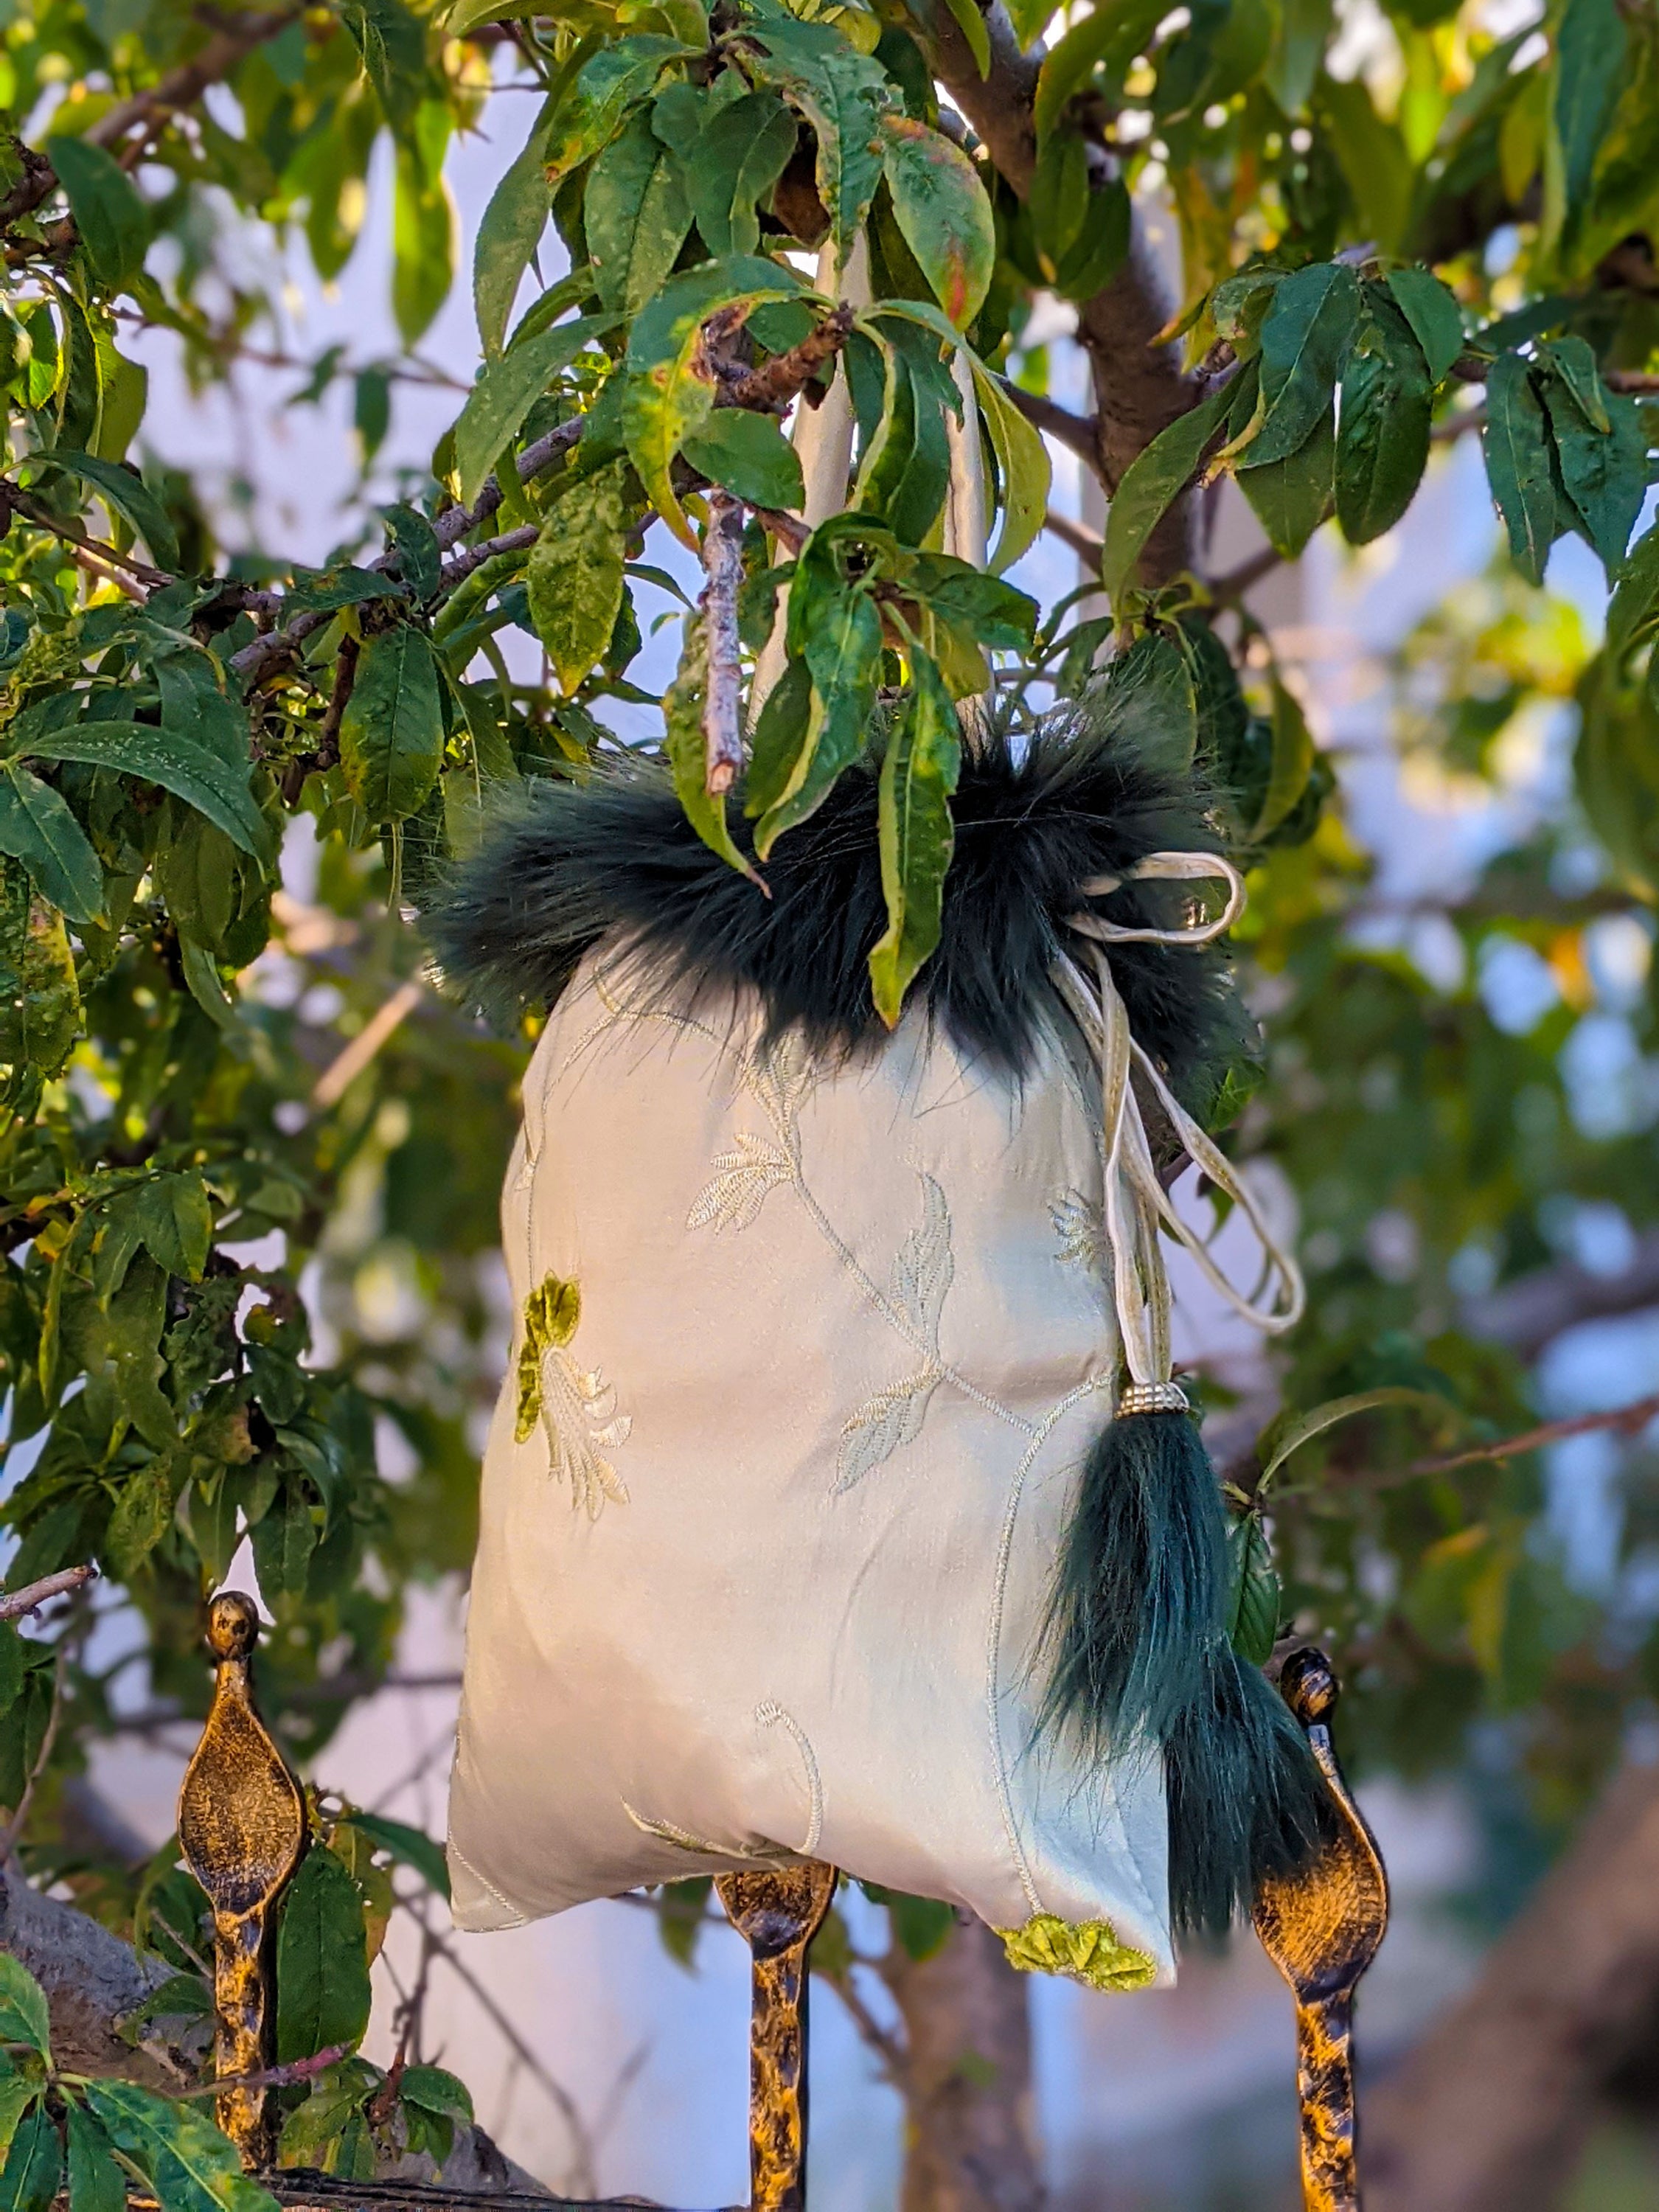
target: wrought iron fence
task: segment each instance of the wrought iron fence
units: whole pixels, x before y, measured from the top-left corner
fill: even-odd
[[[304,1796],[258,1712],[250,1677],[258,1619],[251,1599],[225,1591],[211,1602],[208,1642],[216,1664],[216,1696],[180,1790],[179,1833],[182,1854],[210,1901],[215,1919],[216,2072],[237,2082],[267,2068],[275,1991],[270,1933],[276,1903],[306,1846]],[[1387,1878],[1373,1837],[1349,1794],[1330,1737],[1338,1683],[1325,1655],[1309,1647],[1286,1661],[1279,1683],[1332,1791],[1337,1814],[1331,1842],[1304,1875],[1263,1886],[1254,1911],[1257,1934],[1296,2001],[1304,2212],[1358,2212],[1352,2026],[1354,1990],[1380,1944],[1388,1917]],[[733,1872],[715,1885],[727,1916],[750,1948],[752,1967],[750,2121],[750,2212],[804,2212],[809,1947],[834,1897],[836,1869],[812,1861],[780,1870]],[[220,2094],[217,2117],[249,2166],[283,2204],[415,2212],[525,2205],[523,2195],[350,2181],[273,2168],[270,2091],[237,2085]],[[606,2200],[581,2212],[624,2212],[625,2200]]]

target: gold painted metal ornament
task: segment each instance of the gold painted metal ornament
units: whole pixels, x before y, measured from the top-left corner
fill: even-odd
[[[268,1954],[273,1906],[301,1856],[306,1835],[305,1804],[300,1787],[253,1705],[250,1662],[259,1630],[253,1601],[239,1592],[223,1590],[211,1602],[207,1643],[217,1663],[216,1692],[203,1734],[185,1774],[179,1804],[178,1832],[181,1854],[213,1907],[215,1934],[216,2074],[222,2080],[257,2074],[269,2065],[273,1994]],[[274,2148],[268,2111],[269,2091],[234,2087],[216,2099],[216,2118],[252,2171],[270,2165]]]
[[[1296,1997],[1304,2212],[1359,2212],[1361,2202],[1357,2160],[1357,2107],[1352,2050],[1353,1994],[1386,1932],[1389,1900],[1386,1873],[1373,1836],[1352,1797],[1335,1755],[1328,1723],[1338,1698],[1337,1679],[1325,1654],[1311,1647],[1291,1655],[1280,1674],[1280,1690],[1307,1734],[1313,1753],[1331,1790],[1338,1817],[1334,1837],[1311,1867],[1292,1879],[1262,1883],[1253,1914],[1256,1934]]]

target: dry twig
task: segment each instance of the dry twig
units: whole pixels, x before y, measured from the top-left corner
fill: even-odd
[[[702,548],[707,581],[700,599],[708,653],[702,725],[705,749],[705,791],[712,797],[729,792],[743,766],[738,593],[742,580],[743,506],[732,495],[717,488],[708,495],[709,520]]]

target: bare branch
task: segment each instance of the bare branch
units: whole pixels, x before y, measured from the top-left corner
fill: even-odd
[[[173,580],[167,573],[85,534],[77,526],[55,515],[43,502],[8,483],[3,487],[7,503],[27,520],[110,567],[128,571],[143,584],[153,586],[163,586]]]
[[[413,979],[399,986],[324,1072],[313,1088],[310,1103],[314,1109],[325,1109],[336,1104],[354,1079],[366,1069],[424,995],[424,986]]]
[[[1103,290],[1079,307],[1079,337],[1091,359],[1099,428],[1096,450],[1085,457],[1109,494],[1133,459],[1156,435],[1194,404],[1202,391],[1200,380],[1182,371],[1176,349],[1160,340],[1172,308],[1156,256],[1138,221],[1125,264]],[[966,38],[943,0],[917,0],[934,72],[977,133],[996,167],[1019,197],[1027,198],[1036,163],[1032,108],[1043,54],[1040,44],[1024,55],[1001,0],[983,11],[990,69],[982,78]],[[1143,580],[1154,584],[1194,565],[1195,544],[1191,499],[1175,501],[1153,533],[1139,566]]]
[[[173,2091],[173,2095],[182,2100],[213,2097],[231,2090],[258,2090],[286,2087],[309,2081],[351,2054],[353,2045],[342,2043],[307,2057],[245,2075],[218,2077],[204,2085]]]
[[[702,722],[705,751],[705,791],[712,797],[729,792],[743,766],[741,681],[737,597],[742,580],[743,507],[730,493],[716,489],[708,495],[709,520],[702,547],[707,581],[700,599],[707,649],[707,672]]]
[[[231,657],[228,665],[250,689],[276,674],[289,661],[303,641],[333,618],[331,611],[315,611],[300,614],[288,625],[259,636]],[[503,495],[496,477],[488,479],[472,507],[450,507],[436,518],[433,526],[441,549],[447,551],[499,510]],[[554,428],[524,449],[515,462],[520,482],[527,482],[553,465],[580,441],[586,418],[580,416]],[[394,556],[388,552],[370,565],[376,573],[386,573]]]
[[[471,547],[443,566],[439,597],[446,596],[476,571],[500,555],[527,550],[540,536],[538,525],[523,526]]]
[[[54,1597],[75,1591],[96,1577],[98,1571],[94,1565],[88,1564],[62,1570],[27,1585],[18,1591],[0,1595],[0,1621],[9,1621],[32,1615],[40,1606]]]
[[[1270,545],[1265,545],[1210,586],[1212,598],[1218,606],[1234,605],[1243,598],[1255,585],[1283,563],[1285,556]]]
[[[1104,551],[1103,541],[1070,518],[1051,508],[1045,514],[1043,526],[1069,548],[1097,574]]]
[[[1099,447],[1099,422],[1093,417],[1080,416],[1044,396],[1028,392],[1006,378],[998,380],[1007,398],[1036,428],[1066,446],[1093,469],[1097,466]]]
[[[1396,1480],[1401,1480],[1452,1471],[1473,1464],[1504,1461],[1583,1434],[1610,1431],[1632,1437],[1659,1415],[1659,1394],[1653,1394],[1620,1407],[1559,1419],[1489,1444],[1474,1447],[1453,1455],[1418,1460],[1401,1471]]]
[[[1495,1339],[1511,1346],[1523,1359],[1531,1360],[1556,1337],[1583,1322],[1639,1310],[1659,1303],[1659,1232],[1650,1232],[1638,1238],[1628,1265],[1618,1274],[1596,1273],[1571,1262],[1528,1272],[1478,1299],[1467,1300],[1462,1310],[1462,1324],[1475,1336]]]
[[[193,59],[171,72],[153,87],[110,108],[83,133],[88,142],[111,149],[142,125],[141,147],[169,114],[191,106],[211,85],[224,81],[254,48],[276,36],[298,18],[296,9],[248,17],[215,32]],[[0,230],[5,230],[40,205],[58,185],[58,175],[48,156],[21,147],[25,173],[0,203]]]

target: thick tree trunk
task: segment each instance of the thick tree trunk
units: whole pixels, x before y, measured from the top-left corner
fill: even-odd
[[[1600,2090],[1650,2029],[1659,1990],[1659,1769],[1629,1768],[1615,1780],[1569,1850],[1494,1948],[1477,1984],[1364,2102],[1362,2154],[1369,2212],[1546,2212],[1555,2204],[1596,2114]]]
[[[906,2046],[903,2086],[908,2103],[908,2149],[901,2212],[1036,2212],[1043,2196],[1033,2125],[1030,2039],[1025,1985],[1007,1964],[994,1933],[975,1922],[959,1925],[939,1953],[919,1965],[896,1949],[880,1968],[902,2014]]]

